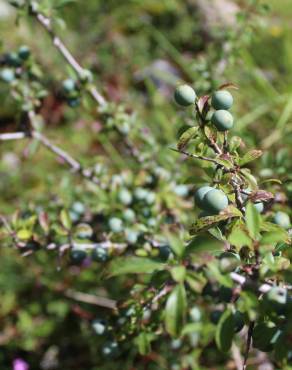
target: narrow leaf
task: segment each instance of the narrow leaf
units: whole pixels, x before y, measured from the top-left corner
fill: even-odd
[[[180,150],[182,150],[186,147],[190,140],[194,138],[197,135],[199,128],[198,126],[193,126],[195,127],[191,127],[188,129],[181,135],[177,144],[177,148]]]
[[[255,206],[250,202],[249,201],[246,207],[246,225],[250,235],[253,239],[256,239],[258,236],[260,231],[260,227],[261,217]]]
[[[126,274],[141,274],[145,273],[148,274],[153,272],[156,270],[162,270],[166,266],[162,263],[152,260],[148,258],[136,257],[130,256],[132,257],[123,257],[114,259],[109,265],[108,270],[109,276],[116,276]]]
[[[221,317],[217,326],[215,335],[215,339],[218,349],[222,351],[223,352],[227,352],[231,347],[234,334],[234,328],[235,326],[233,314],[231,310],[230,309],[225,311],[223,315]]]
[[[241,167],[242,166],[260,157],[263,153],[261,150],[252,150],[248,152],[240,159],[239,159],[238,163]]]
[[[186,298],[186,294],[185,289],[183,284],[178,284],[173,290],[170,294],[168,298],[166,303],[165,314],[165,324],[167,332],[172,336],[176,337],[180,335],[182,329],[184,324],[187,304]]]

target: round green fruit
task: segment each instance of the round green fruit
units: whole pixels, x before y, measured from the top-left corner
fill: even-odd
[[[215,310],[211,312],[210,316],[210,320],[213,324],[217,325],[223,313],[223,312],[219,310]]]
[[[288,229],[291,225],[290,218],[288,214],[280,211],[279,211],[275,213],[274,218],[274,222],[278,225],[286,229]]]
[[[174,94],[174,98],[177,104],[186,107],[194,103],[196,99],[196,94],[194,90],[191,86],[184,84],[177,87]]]
[[[148,194],[148,190],[144,188],[140,188],[142,187],[135,189],[134,192],[134,197],[138,200],[145,200]]]
[[[288,296],[287,291],[285,288],[277,287],[272,287],[268,292],[266,295],[266,298],[269,303],[276,305],[285,306],[288,301]]]
[[[218,131],[226,131],[232,128],[233,126],[233,117],[229,111],[225,110],[218,110],[214,112],[211,119],[212,124],[216,127]]]
[[[24,45],[20,46],[20,47],[18,51],[18,55],[20,59],[21,58],[23,60],[27,60],[29,58],[30,54],[30,50],[28,46]]]
[[[262,213],[264,209],[264,204],[261,202],[256,202],[258,203],[254,203],[254,205],[256,209],[259,213]]]
[[[17,53],[13,52],[8,54],[7,53],[6,59],[7,63],[11,66],[16,67],[20,67],[22,63],[22,61],[19,57]]]
[[[100,247],[102,246],[98,246],[92,250],[92,255],[91,253],[92,260],[99,262],[106,262],[109,258],[108,250],[104,248]]]
[[[135,221],[135,216],[136,218],[135,212],[130,208],[126,209],[123,213],[123,217],[127,222],[131,223]]]
[[[128,190],[124,188],[125,189],[121,189],[118,194],[118,198],[120,202],[124,205],[129,205],[132,201],[132,196],[130,192]]]
[[[80,104],[80,99],[78,98],[69,98],[67,101],[68,105],[72,108],[75,108],[79,106]]]
[[[76,86],[76,84],[74,80],[72,79],[67,79],[63,81],[62,85],[63,89],[66,93],[70,93],[71,91],[75,90]]]
[[[174,189],[174,193],[179,196],[182,197],[186,197],[188,195],[189,191],[189,189],[187,185],[181,184],[179,185],[177,185]]]
[[[216,110],[226,110],[230,109],[233,104],[233,98],[229,91],[225,90],[221,90],[214,92],[211,99],[211,103],[212,107]]]
[[[214,190],[215,189],[209,186],[204,186],[200,188],[195,192],[195,202],[199,208],[204,209],[204,198],[207,193],[212,190]]]
[[[92,321],[92,327],[97,335],[104,335],[107,330],[107,324],[105,320],[101,319],[96,319]]]
[[[171,254],[171,248],[167,245],[163,245],[159,247],[159,256],[163,261],[167,261]]]
[[[119,347],[117,342],[113,341],[109,341],[105,343],[102,348],[102,353],[104,357],[113,358],[114,358],[118,357],[119,353]]]
[[[213,189],[209,191],[208,191],[204,197],[203,200],[203,205],[206,210],[211,212],[214,213],[218,213],[225,209],[228,205],[228,199],[226,195],[225,195],[223,191],[217,189]]]
[[[71,249],[70,254],[70,258],[72,263],[77,264],[81,264],[87,256],[86,251],[78,249]]]
[[[139,233],[137,231],[133,230],[127,229],[125,232],[126,239],[129,244],[135,244],[137,242],[139,235]]]
[[[1,72],[0,76],[3,81],[9,83],[10,83],[15,79],[15,75],[13,70],[8,68],[4,68]]]
[[[123,224],[121,219],[114,217],[109,220],[109,226],[112,232],[117,232],[115,233],[121,232],[123,228]]]

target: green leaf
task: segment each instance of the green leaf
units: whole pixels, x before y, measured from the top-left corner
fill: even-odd
[[[228,238],[228,242],[229,241],[231,245],[233,245],[238,248],[240,248],[246,245],[249,246],[251,246],[252,242],[252,240],[249,236],[246,230],[245,230],[241,227],[239,225],[235,225],[232,230]]]
[[[170,272],[171,272],[172,277],[176,282],[181,283],[184,281],[186,274],[186,268],[183,266],[176,266],[172,268]]]
[[[182,150],[186,147],[190,140],[194,138],[197,135],[199,128],[198,126],[193,126],[195,127],[191,127],[184,132],[180,137],[178,142],[177,145],[178,150]]]
[[[221,317],[218,324],[216,328],[215,339],[218,349],[222,351],[223,352],[227,352],[231,347],[234,334],[234,330],[235,326],[234,319],[232,311],[229,309],[224,312],[224,313]]]
[[[152,260],[148,258],[138,257],[130,256],[132,257],[122,257],[114,259],[109,265],[108,270],[109,276],[115,276],[127,274],[144,274],[142,273],[148,274],[153,272],[156,270],[164,270],[165,264]]]
[[[70,230],[70,229],[72,225],[72,224],[69,213],[68,214],[67,210],[63,209],[62,210],[60,214],[60,219],[63,226],[65,228],[68,230]]]
[[[261,244],[264,245],[271,245],[280,242],[284,242],[288,240],[289,240],[289,238],[288,233],[284,230],[279,228],[279,230],[275,231],[268,232],[263,234],[263,236],[260,241]]]
[[[237,217],[241,217],[242,213],[236,207],[232,206],[228,206],[227,208],[218,215],[203,217],[199,218],[196,222],[193,223],[189,231],[191,235],[195,235],[195,234],[203,232],[211,228],[212,228],[222,221],[232,218]]]
[[[166,303],[165,314],[165,324],[167,332],[172,336],[175,337],[179,336],[183,327],[185,319],[187,305],[185,288],[183,284],[181,284],[176,286],[170,294],[168,298]]]
[[[18,231],[16,236],[17,236],[18,239],[23,240],[27,240],[31,238],[32,234],[33,233],[29,230],[25,229],[22,229]]]
[[[181,238],[178,237],[173,235],[174,234],[167,233],[167,237],[170,245],[170,247],[175,254],[176,255],[179,257],[182,257],[184,253],[185,249],[185,246]]]
[[[230,169],[233,168],[233,164],[230,160],[221,158],[213,158],[216,163],[226,168],[226,169]]]
[[[250,235],[253,239],[257,239],[259,235],[260,229],[261,216],[253,204],[254,203],[248,202],[247,206],[246,207],[246,218],[245,216],[246,221],[246,225]]]
[[[238,164],[241,166],[242,166],[260,157],[263,153],[261,150],[257,150],[255,149],[247,152],[243,157],[238,160]]]
[[[141,355],[145,355],[149,353],[151,350],[151,340],[152,342],[155,338],[155,335],[151,333],[141,332],[135,339],[135,344],[137,345],[139,352]]]

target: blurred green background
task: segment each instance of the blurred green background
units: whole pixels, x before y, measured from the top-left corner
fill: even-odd
[[[244,1],[148,0],[81,0],[69,4],[53,16],[58,16],[57,32],[82,65],[93,71],[97,87],[112,101],[121,102],[128,108],[137,112],[137,124],[149,128],[156,141],[156,162],[173,173],[181,172],[181,182],[198,173],[191,164],[178,165],[177,156],[168,149],[176,140],[185,119],[184,113],[179,113],[172,100],[173,87],[182,80],[192,84],[200,95],[230,80],[240,87],[235,94],[235,133],[243,138],[252,147],[267,149],[267,153],[257,167],[268,169],[271,177],[280,178],[291,193],[292,87],[292,54],[291,23],[292,9],[290,0],[268,0],[269,10],[264,6],[258,11],[254,10],[252,1]],[[95,268],[76,273],[74,269],[56,271],[56,261],[42,251],[32,258],[23,258],[10,249],[2,249],[0,264],[0,369],[11,369],[12,360],[19,356],[27,359],[32,369],[113,369],[112,365],[104,363],[98,354],[99,341],[94,335],[86,315],[102,315],[104,310],[82,303],[75,303],[64,294],[70,288],[102,295],[104,288],[95,286],[94,281],[100,285],[100,271]],[[118,139],[114,134],[109,138],[99,132],[99,115],[85,97],[80,108],[73,110],[57,99],[61,82],[72,73],[54,49],[48,36],[33,20],[21,19],[17,25],[15,12],[4,0],[0,0],[0,26],[2,51],[17,49],[22,44],[28,45],[45,72],[42,79],[50,92],[40,112],[44,115],[46,135],[76,156],[84,164],[106,163],[114,175],[130,167],[134,173],[139,171],[138,166],[127,159],[115,144]],[[42,205],[50,209],[50,201],[69,206],[73,201],[82,200],[90,209],[99,201],[91,187],[63,168],[49,152],[38,146],[20,142],[0,143],[0,214],[10,215],[17,209],[28,210]],[[15,108],[10,98],[5,84],[0,83],[0,132],[16,131]],[[122,360],[125,369],[131,369],[135,353]],[[165,369],[163,362],[146,369]],[[113,295],[117,297],[123,292],[117,292],[111,287]]]

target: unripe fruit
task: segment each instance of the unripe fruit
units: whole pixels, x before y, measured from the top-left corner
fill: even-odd
[[[194,90],[191,86],[184,84],[177,87],[174,94],[174,98],[177,104],[178,104],[185,107],[190,105],[194,103],[196,99],[196,94]]]
[[[148,194],[148,193],[147,189],[142,188],[138,188],[134,190],[134,197],[138,200],[142,200],[146,199],[146,198]]]
[[[83,203],[76,201],[78,202],[74,202],[72,205],[72,211],[76,212],[74,213],[83,214],[85,211],[85,207]]]
[[[225,110],[218,110],[213,113],[211,120],[212,124],[216,127],[218,131],[225,131],[231,129],[233,126],[233,117],[229,111]]]
[[[70,258],[72,262],[72,263],[77,264],[81,264],[86,257],[87,255],[85,251],[80,249],[71,249],[70,254]]]
[[[69,98],[67,101],[68,105],[72,108],[74,108],[78,107],[80,103],[80,99],[78,98]]]
[[[2,80],[5,82],[10,83],[15,79],[15,75],[13,70],[6,68],[1,71],[1,75],[0,75]]]
[[[156,196],[154,192],[149,192],[146,197],[146,199],[145,199],[147,204],[150,205],[151,205],[155,202]]]
[[[25,46],[27,45],[23,45],[19,48],[18,52],[18,56],[23,60],[27,60],[30,55],[30,51],[29,47]]]
[[[214,92],[212,96],[211,103],[212,107],[217,110],[226,110],[230,109],[233,103],[233,98],[229,91],[225,90],[221,90]]]
[[[102,335],[106,332],[107,328],[107,325],[105,320],[100,319],[96,319],[92,321],[92,326],[94,330],[97,335]]]
[[[215,310],[211,312],[210,316],[210,320],[213,324],[217,325],[223,312],[219,310]]]
[[[189,189],[187,185],[181,184],[179,185],[177,185],[174,189],[175,194],[182,197],[186,197],[188,195]]]
[[[119,354],[119,350],[118,343],[113,341],[107,341],[102,348],[102,352],[103,356],[111,358],[116,358]]]
[[[122,231],[123,226],[122,221],[121,219],[114,217],[109,220],[109,226],[111,230],[112,231],[117,233]]]
[[[223,191],[216,189],[214,189],[207,192],[203,199],[203,205],[205,209],[211,212],[218,213],[225,209],[228,205],[228,199],[226,195],[225,195]]]
[[[139,235],[139,233],[137,231],[133,230],[127,229],[125,232],[126,239],[129,244],[135,244],[137,242]]]
[[[91,256],[92,260],[99,262],[106,262],[109,258],[108,250],[104,248],[100,247],[102,246],[98,246],[92,250],[92,252]]]
[[[125,210],[123,214],[123,218],[127,221],[131,223],[134,222],[135,218],[135,212],[131,209],[129,208]]]
[[[64,80],[62,84],[63,90],[67,93],[71,92],[71,91],[75,90],[76,85],[74,80],[72,79],[67,79],[65,80]]]
[[[257,202],[259,203],[254,203],[254,207],[256,208],[259,213],[262,213],[264,209],[264,204],[261,202]]]
[[[164,245],[159,247],[159,256],[163,261],[167,261],[170,256],[171,252],[171,248],[167,245]]]
[[[215,189],[209,186],[203,186],[196,191],[195,196],[195,202],[197,205],[199,207],[204,209],[204,204],[203,200],[205,196],[205,195],[210,191]]]
[[[11,66],[16,67],[20,67],[22,63],[22,62],[17,53],[14,52],[12,53],[7,54],[6,59],[7,63]]]
[[[121,189],[118,194],[118,198],[122,204],[127,205],[129,205],[132,201],[132,196],[130,192],[127,189],[123,188],[125,189]]]
[[[288,229],[290,227],[291,223],[290,224],[290,219],[289,215],[283,212],[279,211],[275,213],[274,218],[274,222],[278,225],[286,229]]]
[[[288,300],[288,297],[287,290],[283,288],[279,287],[272,287],[268,292],[266,296],[267,301],[271,304],[275,305],[276,306],[281,306],[286,304]]]

